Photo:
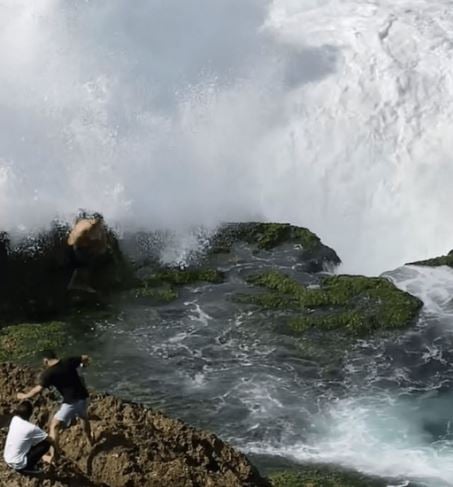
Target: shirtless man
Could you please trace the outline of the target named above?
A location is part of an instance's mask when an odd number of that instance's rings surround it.
[[[91,275],[96,259],[105,253],[108,247],[107,231],[102,216],[97,213],[91,217],[79,218],[76,222],[69,235],[67,242],[73,251],[75,269],[68,286],[68,290],[79,290],[94,293],[96,292],[91,285]]]

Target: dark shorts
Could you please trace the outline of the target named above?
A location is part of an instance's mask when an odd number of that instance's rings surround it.
[[[75,267],[89,267],[93,262],[95,258],[90,250],[86,248],[73,246],[73,259]]]

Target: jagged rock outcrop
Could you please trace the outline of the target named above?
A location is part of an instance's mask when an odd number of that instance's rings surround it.
[[[436,267],[445,265],[446,266],[453,267],[453,250],[452,250],[446,255],[437,257],[425,260],[408,263],[407,265],[425,266]]]
[[[251,252],[266,252],[270,255],[289,247],[297,258],[298,269],[304,272],[314,273],[339,264],[340,260],[334,250],[324,245],[317,235],[305,228],[279,223],[237,223],[224,225],[211,237],[207,252],[197,254],[195,261],[188,269],[174,269],[160,266],[159,253],[165,246],[167,236],[163,232],[128,234],[119,239],[113,232],[109,231],[109,251],[96,262],[96,267],[92,272],[94,288],[100,292],[96,295],[69,293],[67,287],[74,269],[70,249],[66,242],[70,226],[56,222],[49,230],[11,245],[8,234],[0,233],[0,323],[53,320],[63,316],[75,308],[87,306],[92,308],[107,303],[113,292],[127,289],[131,290],[130,297],[146,300],[149,304],[160,304],[176,299],[182,286],[205,281],[213,283],[222,282],[224,276],[216,267],[216,255],[225,255],[232,261],[238,257],[234,254],[235,244],[247,244]]]
[[[73,426],[62,434],[61,442],[63,455],[56,467],[45,467],[43,473],[32,477],[21,476],[0,461],[0,485],[11,487],[101,486],[106,487],[240,487],[269,486],[268,480],[262,478],[246,457],[212,434],[197,430],[177,420],[171,419],[160,413],[136,404],[122,401],[112,396],[95,394],[92,398],[90,408],[93,430],[97,439],[95,447],[89,447],[78,424]],[[3,362],[0,366],[0,441],[4,445],[11,410],[17,402],[15,398],[16,392],[33,385],[36,371]],[[49,391],[35,400],[35,413],[33,420],[45,428],[56,405],[53,395]]]
[[[0,322],[32,321],[53,319],[67,312],[74,307],[79,307],[84,304],[93,305],[98,304],[99,296],[84,295],[83,299],[68,292],[67,288],[73,269],[70,247],[66,244],[69,226],[55,223],[49,231],[22,240],[14,245],[10,243],[8,235],[4,233],[0,234]],[[93,286],[103,294],[126,286],[130,277],[129,269],[119,248],[118,241],[113,233],[109,232],[109,250],[102,258],[98,259],[93,274]]]
[[[211,239],[211,253],[230,253],[235,243],[244,242],[250,245],[257,251],[269,251],[284,246],[291,246],[298,249],[301,270],[308,272],[319,272],[328,267],[333,267],[342,263],[335,251],[322,243],[319,237],[307,228],[294,226],[287,223],[271,223],[250,222],[246,223],[232,223],[221,226],[218,231]]]

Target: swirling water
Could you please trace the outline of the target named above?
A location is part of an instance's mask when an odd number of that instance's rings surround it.
[[[245,262],[233,267],[225,284],[190,288],[176,303],[156,308],[134,304],[123,305],[117,318],[97,321],[91,331],[84,333],[81,342],[73,338],[75,348],[86,349],[88,342],[95,359],[94,369],[86,373],[91,384],[124,397],[149,404],[198,426],[213,431],[253,456],[258,465],[265,470],[270,456],[273,465],[284,465],[287,461],[335,464],[388,478],[396,478],[401,486],[410,481],[432,487],[453,485],[453,439],[451,426],[453,329],[451,323],[453,308],[450,298],[453,287],[453,270],[446,268],[403,267],[387,274],[401,287],[424,299],[425,307],[419,322],[412,328],[400,334],[357,342],[353,347],[346,347],[338,360],[330,361],[321,356],[332,354],[331,343],[318,343],[317,356],[306,354],[292,335],[280,332],[281,318],[266,318],[234,304],[229,298],[233,292],[240,292],[243,286],[237,278],[244,270],[267,264]]]
[[[374,274],[408,261],[443,253],[453,242],[453,227],[449,224],[451,201],[451,166],[453,15],[450,0],[272,0],[119,1],[0,0],[0,122],[0,229],[27,233],[48,224],[54,216],[69,218],[79,206],[100,211],[120,229],[165,227],[182,232],[193,224],[215,225],[221,221],[256,219],[286,221],[310,227],[339,252],[347,270]],[[277,326],[232,305],[224,296],[236,289],[237,281],[190,290],[177,303],[159,309],[125,304],[116,318],[86,324],[79,347],[92,347],[97,362],[88,379],[95,385],[166,410],[215,431],[249,452],[348,465],[375,474],[428,479],[429,486],[453,485],[450,424],[451,270],[404,267],[390,274],[398,284],[424,299],[425,309],[417,327],[392,340],[379,339],[361,343],[348,353],[344,368],[331,372],[309,357],[302,357],[291,338],[274,332]]]

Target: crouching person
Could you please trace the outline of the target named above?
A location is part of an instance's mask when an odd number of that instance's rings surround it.
[[[93,437],[87,411],[89,394],[82,379],[79,375],[77,369],[81,366],[87,366],[90,361],[88,355],[77,356],[59,359],[54,351],[48,350],[42,353],[43,358],[43,362],[46,368],[40,377],[38,384],[27,393],[18,393],[16,397],[20,400],[27,400],[39,394],[46,388],[55,387],[62,397],[63,402],[55,415],[52,419],[50,425],[50,436],[53,440],[57,451],[59,447],[59,439],[60,433],[65,427],[69,427],[75,419],[80,418],[82,422],[82,426],[90,446],[94,444],[94,437]]]
[[[24,473],[37,473],[36,466],[41,459],[47,462],[51,462],[51,457],[48,453],[50,448],[54,446],[53,440],[40,428],[29,421],[33,411],[33,407],[30,401],[23,401],[18,405],[10,424],[4,451],[4,460],[10,467],[17,471]]]

